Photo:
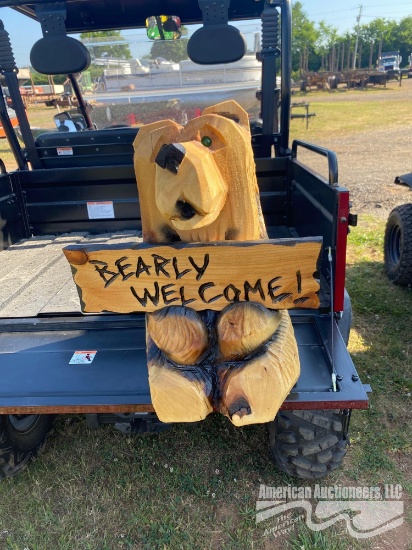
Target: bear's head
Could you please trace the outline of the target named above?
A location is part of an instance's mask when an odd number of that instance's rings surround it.
[[[265,234],[260,207],[247,113],[235,102],[229,101],[204,110],[201,116],[190,121],[183,127],[170,120],[157,122],[140,128],[134,143],[135,153],[135,168],[140,201],[144,241],[161,242],[171,240],[196,241],[223,240],[227,239],[250,240],[262,238]]]

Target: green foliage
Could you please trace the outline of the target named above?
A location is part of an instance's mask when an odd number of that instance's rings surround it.
[[[299,69],[303,58],[310,52],[314,52],[316,47],[316,43],[319,37],[319,34],[315,27],[314,23],[310,21],[305,11],[301,2],[298,1],[293,4],[292,17],[292,63],[293,69]]]
[[[132,57],[129,47],[127,43],[122,36],[120,31],[102,31],[98,32],[81,33],[80,38],[86,45],[90,45],[90,51],[92,59],[102,57],[122,59],[128,60]]]
[[[157,57],[162,57],[169,61],[174,62],[178,62],[185,59],[188,59],[187,50],[187,39],[178,39],[180,40],[168,41],[163,41],[159,40],[154,42],[151,49],[149,57],[154,60]]]
[[[102,76],[104,68],[104,67],[92,64],[91,64],[88,70],[90,73],[91,80],[94,81],[98,78]]]
[[[304,10],[303,3],[298,1],[293,4],[292,17],[292,69],[297,72],[303,65],[305,70],[315,71],[321,69],[325,57],[330,54],[334,46],[336,52],[344,46],[346,60],[348,44],[351,41],[351,49],[353,53],[356,36],[355,19],[353,32],[339,35],[336,28],[332,25],[327,25],[323,20],[317,24],[312,21]],[[399,21],[383,18],[377,18],[366,24],[360,26],[359,35],[358,55],[361,55],[361,67],[365,68],[369,66],[370,60],[374,66],[378,57],[379,46],[382,51],[400,51],[404,66],[412,49],[412,15]]]
[[[34,69],[31,69],[31,74],[32,80],[34,85],[48,85],[49,83],[48,75],[44,75],[35,71]],[[55,84],[63,84],[67,78],[67,76],[65,75],[56,75],[52,77]]]

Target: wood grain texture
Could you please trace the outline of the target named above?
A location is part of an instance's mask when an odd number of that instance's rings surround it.
[[[168,357],[169,350],[164,350],[153,341],[150,329],[147,334],[149,381],[153,405],[160,419],[165,422],[191,422],[201,420],[214,410],[221,412],[237,426],[271,421],[298,378],[300,371],[299,357],[290,316],[287,311],[260,313],[257,332],[253,331],[252,324],[257,318],[258,310],[265,307],[256,304],[238,303],[227,307],[221,314],[214,312],[202,312],[196,321],[208,334],[201,343],[202,351],[197,358],[198,362],[191,365],[179,364]],[[180,346],[188,332],[183,322],[176,322],[177,316],[186,317],[188,308],[171,306],[165,314],[173,316],[175,329],[173,337],[176,346]],[[240,325],[246,327],[245,335],[239,332]],[[236,353],[230,350],[230,343],[235,343]],[[203,349],[205,339],[209,343],[205,354]],[[214,328],[227,323],[224,331]],[[224,357],[221,351],[225,346],[229,349]],[[232,329],[235,338],[229,337]],[[192,348],[194,344],[188,342],[188,347]],[[220,335],[225,340],[223,347]]]
[[[253,358],[238,364],[223,364],[218,369],[220,384],[220,412],[229,417],[234,425],[241,426],[272,421],[275,417],[280,407],[299,377],[300,371],[300,366],[297,345],[290,317],[287,311],[282,311],[279,327],[265,346],[264,351],[259,353]]]
[[[241,302],[233,306],[228,306],[219,317],[217,321],[217,330],[219,349],[222,356],[225,361],[243,359],[265,342],[275,333],[281,321],[282,317],[281,312],[269,310],[260,304],[253,302]]]
[[[169,305],[189,306],[198,311],[205,309],[221,310],[229,304],[238,301],[251,301],[260,303],[272,309],[307,308],[318,308],[319,282],[315,277],[322,239],[273,240],[239,243],[233,242],[162,245],[135,244],[129,247],[97,246],[69,247],[64,250],[69,261],[79,247],[87,257],[87,262],[82,264],[71,264],[75,272],[74,279],[82,299],[84,311],[89,313],[107,311],[122,313],[129,313],[137,311],[153,312]]]
[[[185,242],[204,242],[226,240],[253,240],[267,237],[261,209],[247,114],[236,102],[230,101],[206,109],[201,116],[190,121],[183,127],[171,121],[158,122],[143,127],[138,133],[134,142],[134,163],[140,202],[144,241],[149,242],[166,242],[179,239]],[[185,152],[183,160],[177,165],[170,159],[176,169],[170,170],[164,157],[156,165],[156,159],[162,147],[178,143]]]
[[[196,363],[205,351],[208,345],[208,337],[206,328],[199,314],[190,308],[180,307],[164,308],[160,311],[147,315],[147,330],[154,343],[160,348],[167,357],[176,363],[182,365],[192,365]],[[177,332],[180,338],[175,338]]]
[[[157,346],[151,337],[149,329],[147,335],[147,345],[149,382],[152,401],[157,415],[162,422],[193,422],[203,420],[213,409],[212,401],[213,387],[211,372],[207,367],[200,365],[183,366],[169,360],[165,353]],[[179,340],[183,341],[188,329],[181,323],[177,323],[175,333],[175,340],[180,347]],[[180,311],[176,314],[184,316],[184,312]]]

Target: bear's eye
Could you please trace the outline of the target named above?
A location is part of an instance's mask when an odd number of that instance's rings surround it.
[[[208,136],[203,136],[201,139],[201,143],[206,147],[210,147],[212,144],[212,139]]]

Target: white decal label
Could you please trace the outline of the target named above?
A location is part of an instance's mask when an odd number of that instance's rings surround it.
[[[93,360],[97,352],[98,351],[75,351],[69,363],[70,364],[90,364]]]
[[[57,154],[58,156],[62,156],[73,155],[73,149],[70,147],[59,147],[61,148],[57,148]]]
[[[89,219],[100,219],[115,218],[113,205],[113,201],[101,201],[97,202],[87,202],[88,215]]]

